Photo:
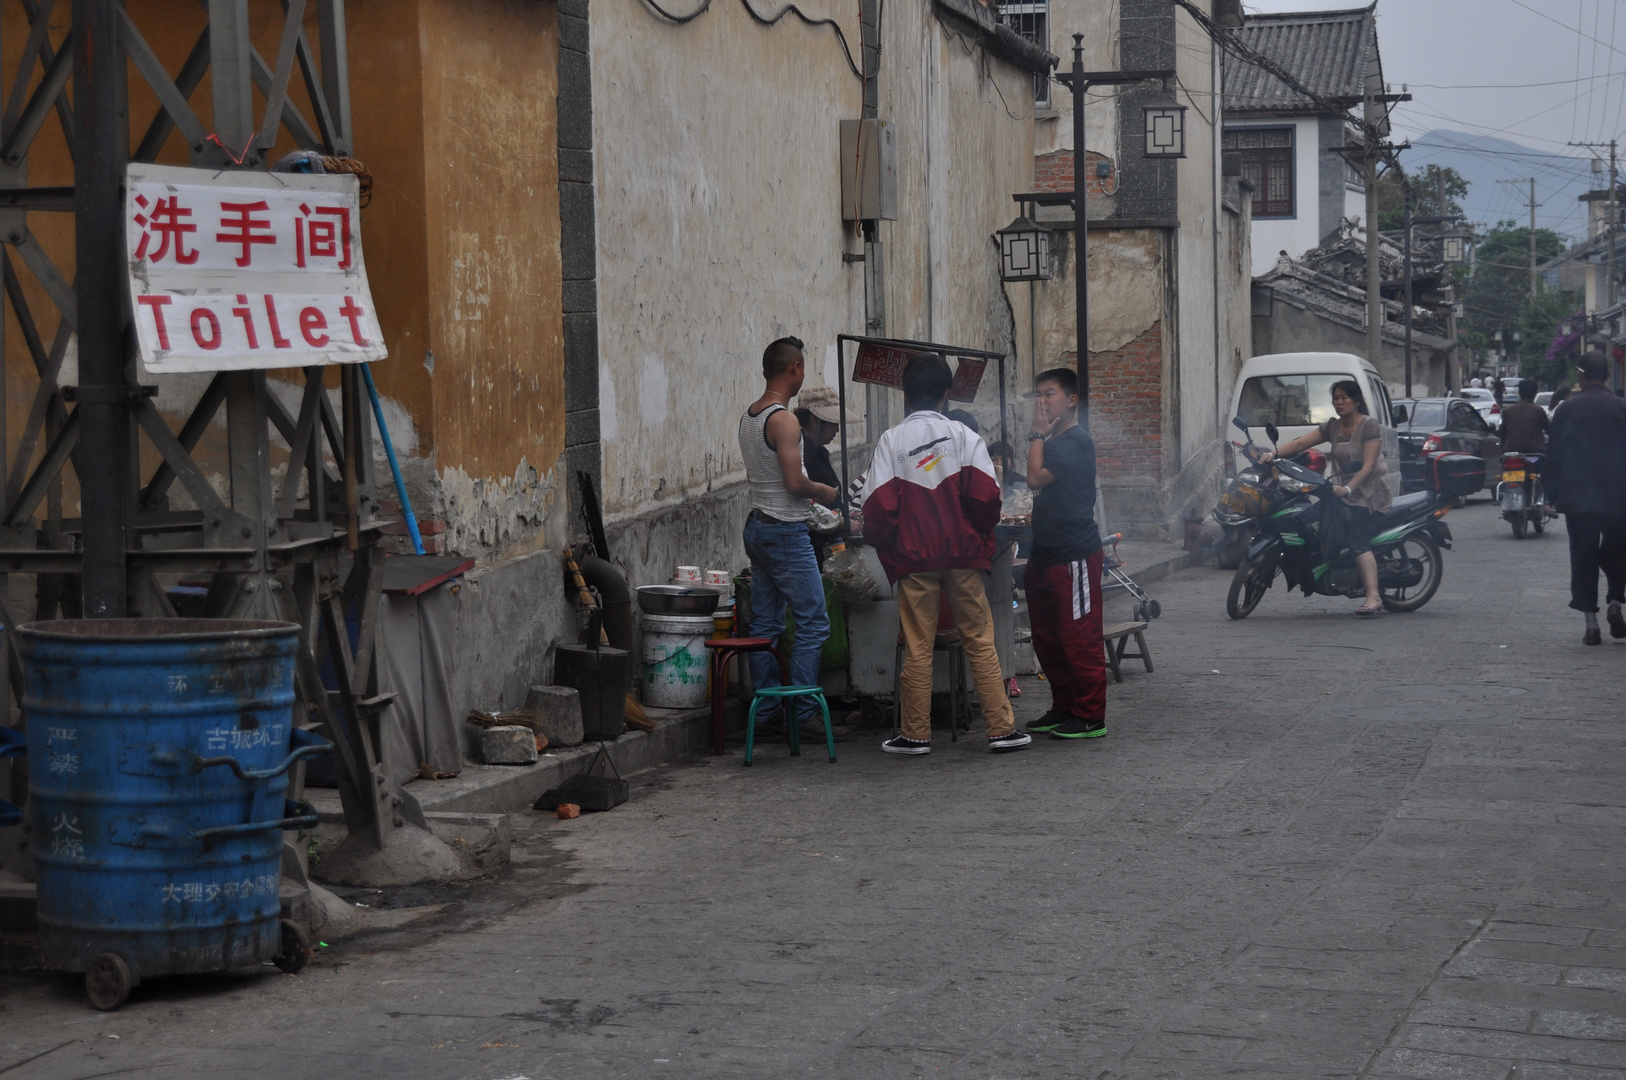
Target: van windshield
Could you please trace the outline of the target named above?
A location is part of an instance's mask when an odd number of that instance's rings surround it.
[[[1279,427],[1318,425],[1335,416],[1331,400],[1332,383],[1351,378],[1348,374],[1324,374],[1259,376],[1246,380],[1240,393],[1239,414],[1250,427],[1259,427],[1272,422]]]

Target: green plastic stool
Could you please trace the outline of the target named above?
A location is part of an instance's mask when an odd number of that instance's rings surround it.
[[[822,688],[818,686],[781,686],[756,689],[747,719],[744,764],[749,767],[752,763],[756,718],[763,699],[784,699],[783,708],[791,757],[801,754],[799,724],[791,703],[792,699],[803,697],[815,698],[822,714],[830,763],[836,762],[836,752],[830,715]]]

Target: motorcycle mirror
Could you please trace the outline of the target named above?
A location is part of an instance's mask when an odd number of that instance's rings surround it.
[[[1272,423],[1267,422],[1265,426],[1265,431],[1273,446],[1277,444],[1279,437],[1279,429]]]
[[[1248,433],[1249,429],[1248,425],[1243,420],[1240,416],[1233,417],[1232,424],[1244,433]]]

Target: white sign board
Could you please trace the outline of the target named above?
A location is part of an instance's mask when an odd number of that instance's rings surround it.
[[[156,373],[277,368],[374,361],[387,356],[371,298],[362,252],[357,178],[349,175],[311,175],[226,172],[133,163],[128,167],[125,218],[132,304],[143,365]]]

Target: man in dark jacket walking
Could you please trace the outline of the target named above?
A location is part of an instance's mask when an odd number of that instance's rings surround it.
[[[1621,611],[1626,598],[1626,402],[1607,389],[1608,363],[1602,352],[1592,351],[1577,362],[1580,390],[1555,411],[1548,441],[1548,454],[1543,471],[1547,490],[1556,508],[1565,515],[1569,538],[1572,607],[1583,613],[1585,621],[1584,645],[1602,644],[1598,621],[1598,574],[1601,568],[1607,580],[1607,618],[1613,638],[1626,638],[1626,620]]]

